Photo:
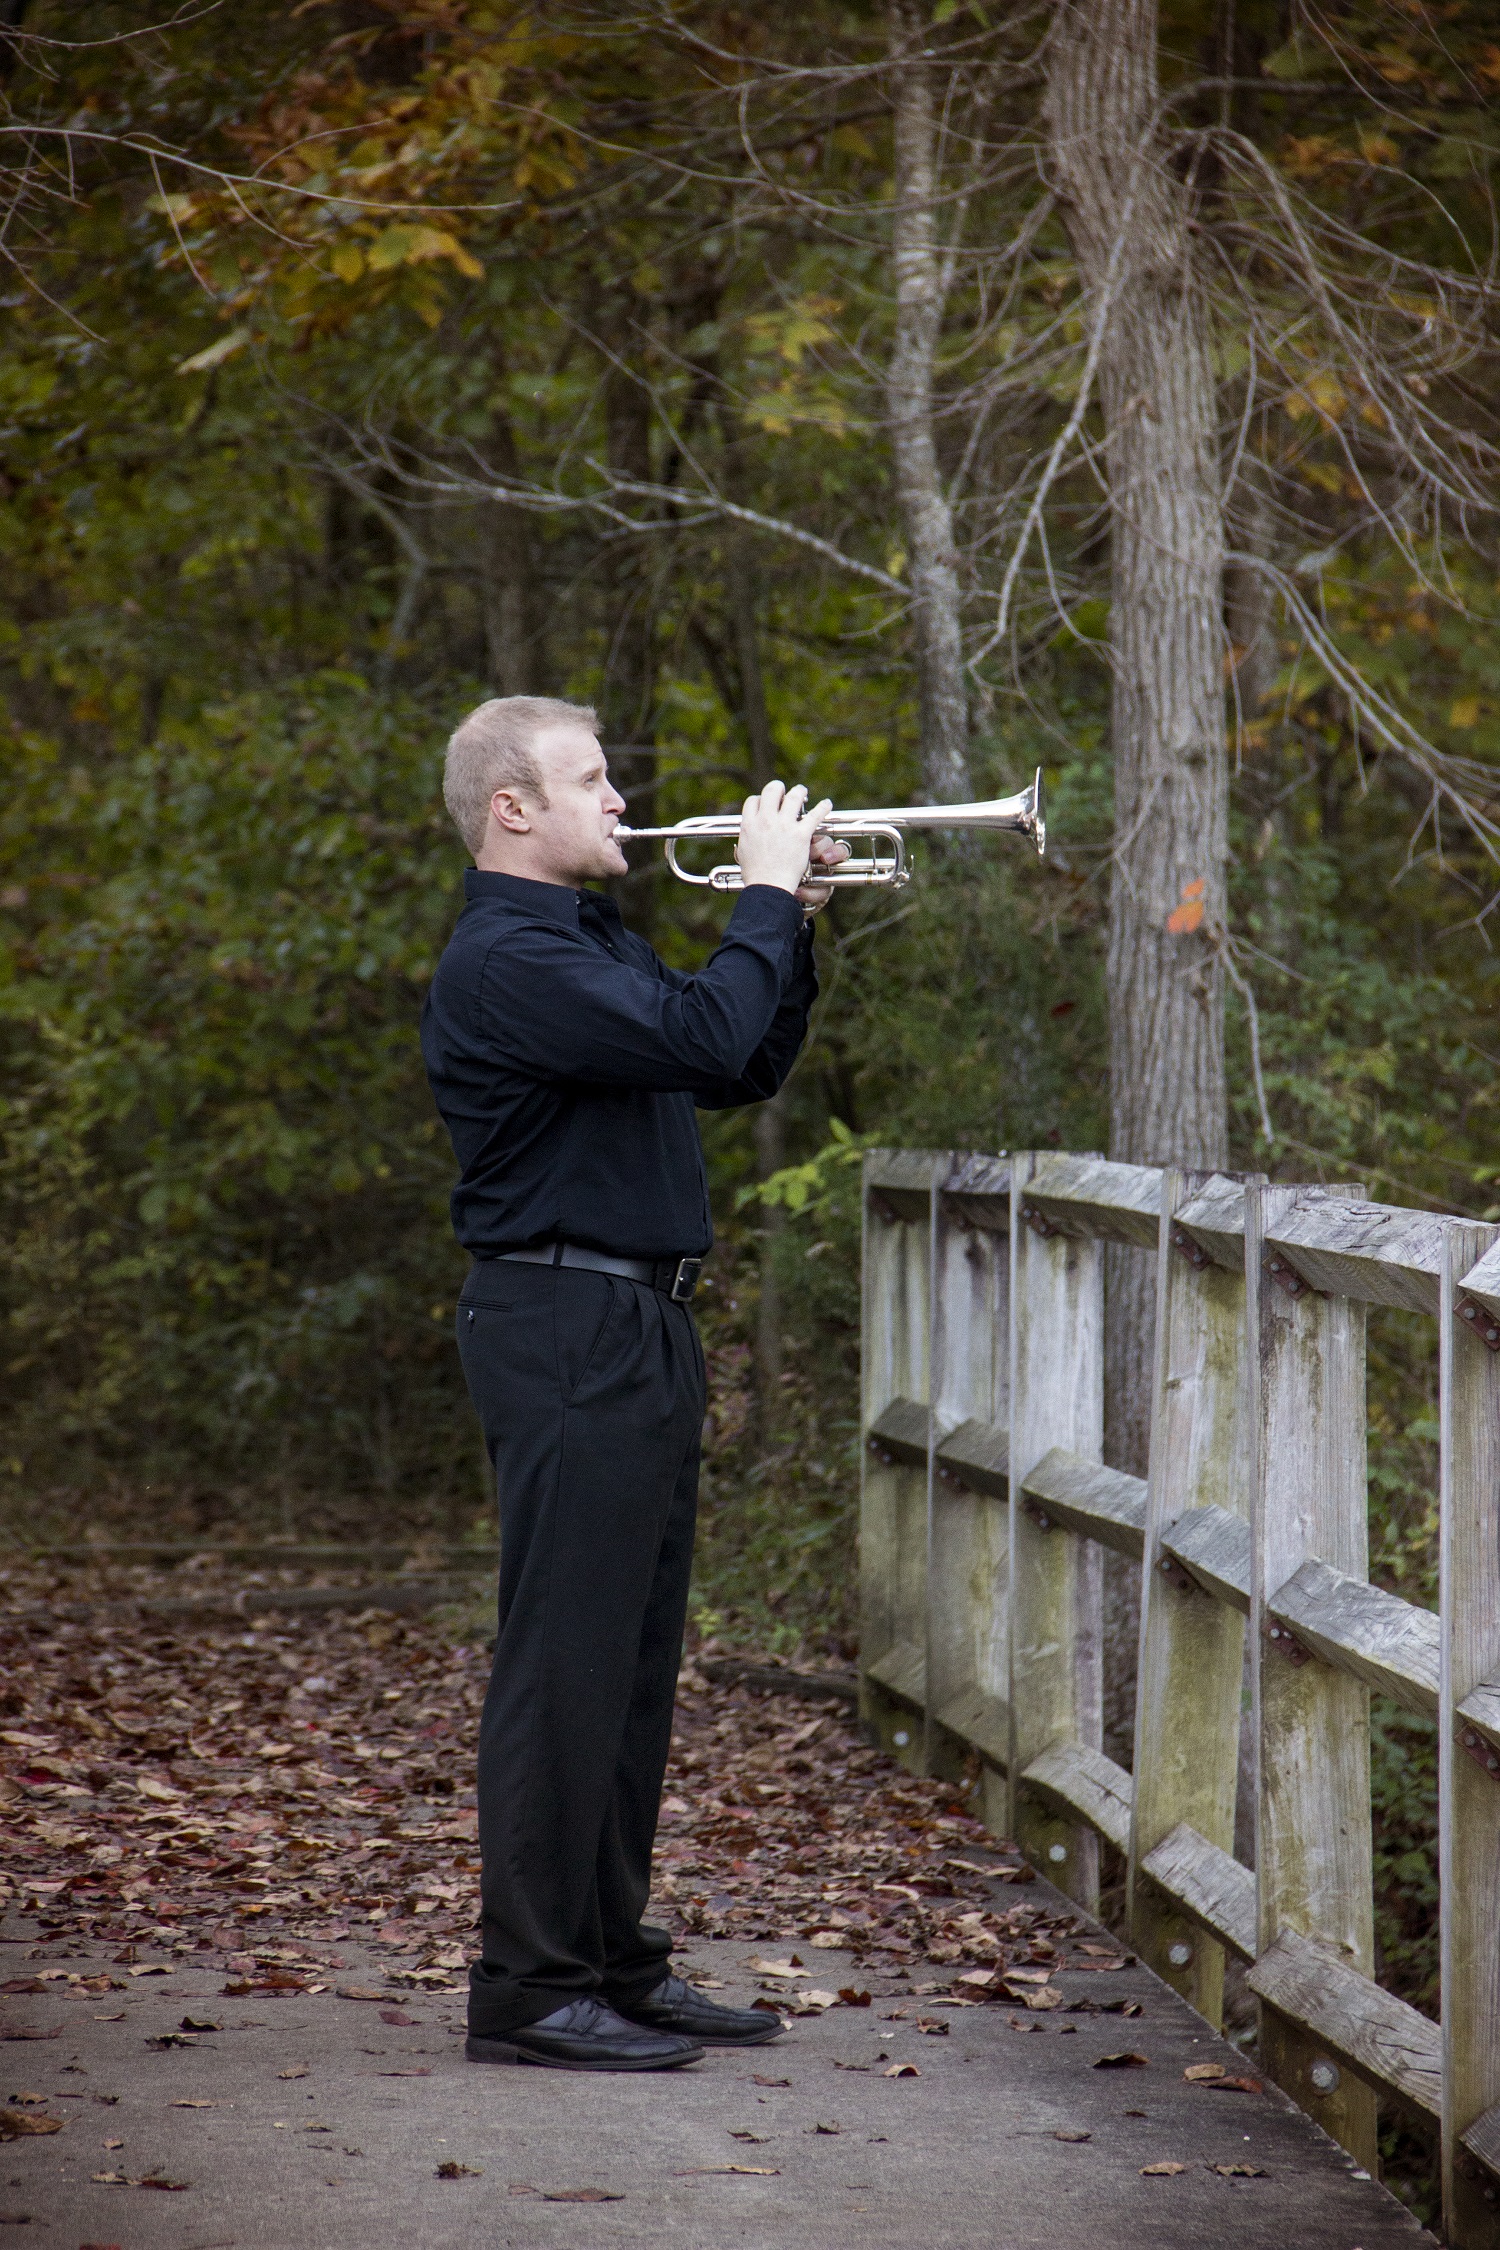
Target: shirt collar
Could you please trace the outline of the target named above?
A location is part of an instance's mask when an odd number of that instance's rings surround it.
[[[580,893],[569,887],[541,882],[496,871],[486,871],[470,868],[465,872],[465,897],[470,902],[497,899],[577,928]]]
[[[607,893],[540,882],[497,871],[484,871],[470,867],[465,874],[465,895],[468,902],[497,898],[577,928],[581,909],[590,910],[613,931],[623,928],[617,902]]]

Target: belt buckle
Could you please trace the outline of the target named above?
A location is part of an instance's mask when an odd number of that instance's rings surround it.
[[[682,1303],[690,1301],[694,1294],[701,1272],[704,1260],[698,1257],[684,1257],[678,1260],[669,1294],[671,1301]]]

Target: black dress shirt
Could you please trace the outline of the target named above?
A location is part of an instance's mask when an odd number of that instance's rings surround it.
[[[690,975],[669,968],[643,939],[625,929],[612,898],[472,868],[465,876],[466,905],[423,1005],[422,1043],[430,1084],[462,1170],[451,1209],[457,1239],[477,1257],[560,1239],[619,1256],[704,1255],[713,1242],[706,1175],[693,1107],[721,1108],[768,1098],[782,1085],[805,1035],[816,986],[811,932],[796,898],[774,887],[755,885],[739,894],[722,943],[702,971]]]

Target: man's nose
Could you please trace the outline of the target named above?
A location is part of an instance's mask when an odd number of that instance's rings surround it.
[[[602,809],[608,814],[617,814],[626,810],[626,800],[611,784],[607,784]]]

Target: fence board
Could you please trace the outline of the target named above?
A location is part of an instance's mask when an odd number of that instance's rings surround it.
[[[1323,1561],[1306,1560],[1266,1604],[1268,1612],[1314,1654],[1420,1714],[1434,1716],[1438,1705],[1440,1628],[1438,1616],[1364,1581],[1345,1577]]]
[[[1043,1153],[1031,1156],[1026,1188],[1027,1199],[1042,1209],[1061,1230],[1083,1238],[1116,1241],[1154,1249],[1156,1241],[1161,1177],[1155,1169],[1115,1163],[1093,1156]]]
[[[994,1753],[1004,1759],[1009,1553],[1006,1492],[958,1481],[940,1444],[932,1461],[928,1489],[925,1765],[958,1779],[969,1748],[979,1748],[985,1759],[976,1811],[1003,1827],[1006,1790]],[[981,1227],[971,1221],[972,1200],[940,1192],[932,1198],[932,1427],[935,1438],[959,1430],[989,1432],[1003,1444],[1008,1402],[1009,1256],[1006,1238],[993,1221]],[[954,1156],[937,1171],[939,1181],[967,1180],[973,1187],[980,1160]],[[984,1179],[1002,1170],[1008,1186],[1009,1166],[985,1165]]]
[[[1064,1814],[1075,1814],[1123,1852],[1128,1843],[1133,1792],[1132,1777],[1101,1751],[1072,1742],[1056,1743],[1024,1769],[1021,1778],[1029,1789]]]
[[[1140,1860],[1140,1871],[1165,1892],[1187,1915],[1247,1962],[1254,1959],[1256,1946],[1256,1875],[1222,1848],[1209,1842],[1183,1822]]]
[[[1281,2021],[1295,2025],[1304,2044],[1325,2064],[1329,2058],[1361,2074],[1365,2105],[1373,2111],[1377,2087],[1420,2114],[1436,2120],[1442,2103],[1441,2028],[1340,1958],[1337,1951],[1287,1930],[1259,1955],[1247,1974],[1250,1986]],[[1326,2100],[1346,2090],[1343,2081]]]
[[[1145,1530],[1146,1494],[1145,1480],[1080,1458],[1061,1447],[1052,1449],[1027,1474],[1023,1493],[1040,1505],[1043,1515],[1138,1562],[1142,1556]]]
[[[887,1748],[914,1766],[921,1765],[919,1713],[925,1700],[927,1484],[925,1427],[919,1447],[907,1442],[926,1421],[929,1380],[929,1188],[934,1158],[926,1153],[870,1151],[865,1158],[862,1383],[862,1425],[860,1517],[861,1711]],[[868,1442],[878,1421],[891,1437]]]
[[[1010,1379],[1011,1491],[1018,1494],[1030,1470],[1057,1446],[1096,1464],[1102,1459],[1103,1381],[1102,1322],[1102,1251],[1098,1240],[1039,1233],[1021,1214],[1039,1164],[1057,1170],[1056,1160],[1024,1154],[1012,1157]],[[1010,1774],[1015,1778],[1058,1741],[1098,1750],[1102,1732],[1099,1550],[1060,1528],[1042,1528],[1028,1504],[1009,1507],[1011,1613],[1009,1662]],[[1070,1820],[1013,1782],[1013,1833],[1031,1858],[1068,1894],[1091,1910],[1097,1902],[1098,1849],[1095,1831],[1083,1820]]]
[[[1243,1618],[1164,1565],[1163,1538],[1184,1513],[1210,1508],[1243,1523],[1249,1514],[1243,1361],[1245,1298],[1243,1275],[1210,1262],[1195,1264],[1173,1241],[1177,1211],[1208,1183],[1171,1167],[1162,1175],[1158,1265],[1156,1345],[1142,1588],[1134,1756],[1135,1790],[1128,1908],[1132,1937],[1145,1960],[1216,2026],[1222,2019],[1224,1950],[1167,1900],[1158,1886],[1136,1884],[1133,1869],[1182,1822],[1210,1844],[1228,1852],[1234,1840],[1244,1635]]]
[[[1175,1561],[1212,1597],[1248,1616],[1251,1604],[1252,1544],[1250,1523],[1212,1504],[1180,1515],[1160,1540],[1162,1555]]]
[[[1293,1295],[1263,1270],[1269,1241],[1285,1237],[1302,1211],[1326,1214],[1334,1201],[1320,1191],[1248,1184],[1246,1191],[1246,1286],[1251,1415],[1253,1558],[1252,1661],[1259,1754],[1257,1798],[1258,1954],[1282,1939],[1320,1941],[1349,1969],[1369,1978],[1374,1970],[1368,1690],[1363,1683],[1316,1662],[1297,1664],[1268,1639],[1267,1599],[1309,1558],[1322,1559],[1351,1579],[1368,1577],[1365,1406],[1365,1306],[1343,1296]],[[1270,2075],[1371,2172],[1377,2168],[1375,2100],[1368,2087],[1335,2071],[1336,2085],[1319,2085],[1327,2059],[1307,2021],[1257,1984],[1263,2000],[1261,2058]]]
[[[1335,1197],[1308,1190],[1266,1233],[1269,1246],[1287,1252],[1294,1267],[1314,1289],[1372,1304],[1431,1313],[1438,1310],[1438,1272],[1445,1219],[1441,1215],[1370,1203],[1346,1188]]]
[[[1493,1227],[1451,1222],[1446,1229],[1440,1273],[1440,1571],[1442,1634],[1439,1736],[1440,1939],[1444,2053],[1443,2188],[1446,2233],[1457,2250],[1492,2250],[1500,2241],[1500,2219],[1493,2196],[1500,2163],[1489,2177],[1481,2167],[1500,2154],[1500,2138],[1480,2127],[1500,2103],[1500,1778],[1465,1750],[1463,1703],[1500,1671],[1500,1360],[1460,1317],[1460,1280],[1500,1239]]]

